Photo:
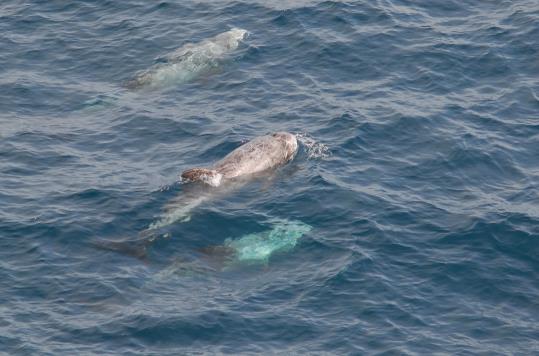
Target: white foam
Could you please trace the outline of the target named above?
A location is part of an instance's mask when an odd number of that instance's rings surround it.
[[[299,142],[305,147],[305,150],[309,159],[323,159],[328,157],[332,154],[328,146],[322,143],[317,142],[313,137],[304,132],[299,132],[301,133],[296,133],[296,137]]]

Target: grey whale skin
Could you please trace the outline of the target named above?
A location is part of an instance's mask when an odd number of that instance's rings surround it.
[[[218,69],[221,62],[231,53],[238,48],[240,42],[248,36],[248,31],[237,28],[232,28],[230,30],[198,43],[188,43],[164,57],[165,62],[156,64],[148,69],[140,72],[132,79],[123,84],[128,89],[134,89],[162,87],[173,84],[189,82]]]
[[[216,163],[210,168],[195,168],[184,171],[180,177],[185,181],[201,181],[213,186],[219,186],[224,178],[226,180],[257,173],[273,168],[286,163],[294,157],[298,147],[296,136],[286,132],[278,132],[270,135],[261,136],[257,137],[241,146],[233,151]]]
[[[285,164],[293,159],[298,149],[298,143],[295,135],[287,132],[277,132],[272,134],[256,137],[234,150],[210,167],[206,168],[194,168],[184,171],[181,175],[182,182],[187,183],[194,182],[203,184],[184,184],[184,189],[181,195],[174,199],[165,207],[165,211],[161,218],[149,225],[147,231],[155,230],[166,226],[178,221],[185,222],[190,220],[191,211],[203,203],[227,194],[239,188],[260,174]]]

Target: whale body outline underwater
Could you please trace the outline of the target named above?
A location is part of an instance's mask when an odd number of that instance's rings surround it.
[[[168,54],[160,58],[163,62],[157,63],[147,69],[138,72],[130,79],[123,83],[124,87],[131,90],[136,90],[144,88],[155,88],[164,87],[176,84],[186,83],[217,70],[224,59],[225,59],[238,48],[241,42],[246,39],[249,34],[247,30],[237,28],[233,28],[228,31],[219,34],[213,37],[197,43],[188,43]]]

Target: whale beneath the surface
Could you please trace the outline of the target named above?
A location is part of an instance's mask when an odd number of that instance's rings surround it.
[[[125,83],[124,86],[129,89],[134,89],[164,87],[175,84],[189,82],[196,79],[217,69],[222,61],[231,53],[238,48],[240,42],[247,37],[248,31],[237,28],[233,28],[212,38],[196,43],[188,43],[175,51],[164,57],[165,62],[156,64],[148,69],[137,73],[135,77]]]
[[[253,264],[262,263],[267,263],[270,257],[275,253],[288,251],[295,247],[301,237],[306,233],[310,232],[312,227],[300,221],[292,221],[279,219],[272,222],[272,226],[271,230],[245,235],[238,239],[226,239],[223,246],[227,249],[231,258],[230,263],[236,262]]]

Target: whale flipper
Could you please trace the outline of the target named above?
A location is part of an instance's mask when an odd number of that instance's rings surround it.
[[[199,181],[210,185],[215,187],[219,186],[223,175],[215,170],[203,168],[193,168],[183,172],[181,175],[182,180],[188,182],[195,182]]]

